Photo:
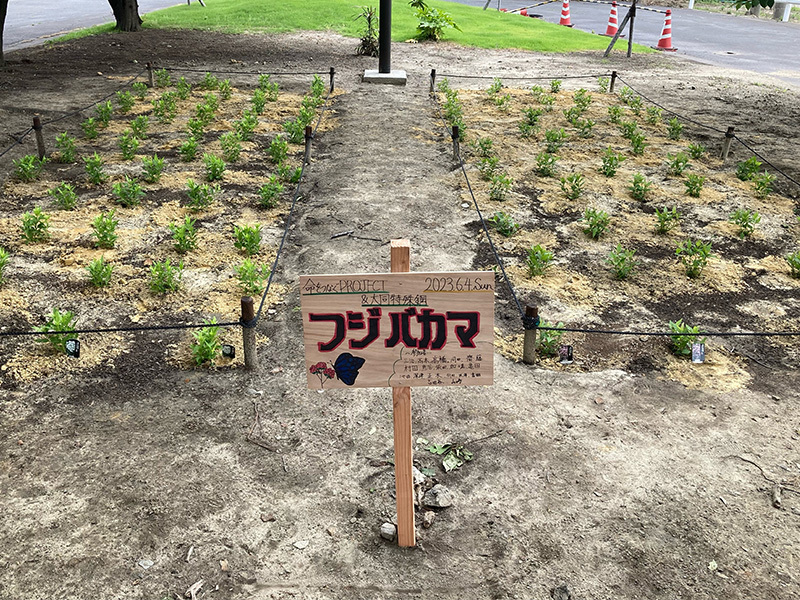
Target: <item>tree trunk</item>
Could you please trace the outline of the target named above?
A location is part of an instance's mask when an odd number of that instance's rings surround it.
[[[116,22],[116,28],[121,31],[140,31],[142,22],[138,12],[138,0],[108,0],[114,14]]]
[[[3,35],[4,25],[6,17],[8,0],[0,0],[0,66],[4,65],[3,40]]]

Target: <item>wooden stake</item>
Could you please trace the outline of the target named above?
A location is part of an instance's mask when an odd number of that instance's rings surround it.
[[[730,147],[735,134],[734,135],[735,127],[729,126],[725,134],[725,138],[723,142],[721,156],[723,164],[727,160]]]
[[[252,297],[247,296],[241,298],[241,318],[245,364],[246,368],[250,370],[257,368],[258,364],[255,328],[255,319],[254,302]]]
[[[307,125],[305,128],[305,144],[304,165],[310,164],[311,144],[313,137],[313,130],[311,125]]]
[[[452,130],[453,156],[453,160],[460,163],[460,145],[459,147],[460,130],[458,125],[453,125]]]
[[[334,90],[335,73],[335,69],[332,65],[330,68],[330,92],[331,94]]]
[[[615,89],[615,85],[617,77],[617,71],[612,71],[611,76],[609,89],[610,93],[614,93]]]
[[[627,53],[627,58],[630,58],[632,54],[632,50],[634,27],[634,22],[636,14],[636,4],[637,0],[633,0],[629,12],[630,16],[629,33]]]
[[[416,545],[415,538],[413,483],[413,475],[411,387],[393,387],[394,458],[395,462],[396,498],[398,519],[397,523],[398,545],[402,547],[412,547]],[[404,273],[410,271],[410,240],[400,239],[390,241],[391,273]]]
[[[530,328],[526,327],[524,331],[523,360],[524,364],[535,364],[536,360],[536,354],[538,327]],[[538,307],[534,306],[526,306],[526,317],[535,321],[538,320]]]
[[[44,158],[46,153],[42,131],[42,126],[41,121],[39,115],[33,117],[33,129],[35,133],[36,142],[37,144],[38,156],[40,160]]]
[[[432,69],[431,71],[430,78],[430,92],[432,95],[435,91],[436,75],[436,69]]]

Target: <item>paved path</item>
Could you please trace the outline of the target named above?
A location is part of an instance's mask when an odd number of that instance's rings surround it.
[[[4,52],[38,44],[73,30],[114,21],[113,13],[107,0],[68,0],[68,10],[61,10],[50,0],[9,0],[4,32]],[[139,0],[140,14],[163,8],[186,3],[178,0]]]
[[[684,9],[673,9],[672,24],[673,47],[677,47],[677,53],[709,64],[772,75],[795,85],[800,85],[800,60],[797,49],[800,45],[800,24],[776,22],[747,17]],[[605,33],[610,11],[610,5],[572,0],[570,4],[571,22],[575,28],[590,32]],[[664,24],[664,14],[639,8],[635,19],[634,41],[645,45],[656,46]],[[531,9],[530,13],[540,14],[545,21],[556,23],[560,20],[561,0]],[[501,0],[501,6],[509,10],[534,4],[536,0]],[[484,6],[486,0],[449,0],[473,6]],[[620,24],[628,9],[620,6],[618,10]],[[492,0],[490,10],[497,10],[497,0]],[[627,44],[624,39],[618,44]]]

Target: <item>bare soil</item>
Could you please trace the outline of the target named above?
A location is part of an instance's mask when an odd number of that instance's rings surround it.
[[[488,265],[486,249],[452,160],[451,145],[428,97],[428,73],[557,76],[618,70],[633,87],[676,111],[723,129],[730,124],[796,180],[800,170],[794,151],[798,91],[672,57],[545,56],[520,52],[466,50],[446,44],[396,44],[393,65],[409,72],[406,88],[363,86],[359,75],[375,61],[354,55],[354,41],[329,34],[250,36],[148,31],[133,35],[112,35],[13,53],[0,81],[3,130],[12,133],[26,130],[35,111],[54,117],[102,97],[149,59],[160,65],[233,70],[232,83],[243,90],[254,83],[241,71],[323,71],[336,66],[338,95],[332,106],[330,129],[320,132],[277,279],[287,292],[259,327],[261,367],[251,374],[236,366],[194,368],[175,358],[190,341],[186,332],[139,333],[86,340],[87,352],[103,356],[96,363],[53,358],[60,366],[27,380],[4,375],[2,387],[0,598],[177,598],[202,579],[199,598],[551,598],[563,583],[575,598],[790,598],[800,594],[796,565],[800,559],[796,341],[781,345],[767,339],[713,340],[708,365],[668,358],[667,342],[590,337],[574,339],[577,364],[526,366],[512,358],[520,325],[506,294],[498,296],[498,347],[493,388],[415,390],[414,437],[466,444],[476,459],[449,473],[421,446],[414,455],[419,465],[452,490],[455,505],[438,511],[430,529],[418,528],[418,548],[404,551],[379,537],[377,528],[394,514],[391,409],[389,390],[305,391],[297,278],[300,273],[386,271],[389,239],[411,237],[414,270],[454,270]],[[661,286],[716,326],[797,328],[797,284],[779,275],[777,263],[754,275],[794,287],[779,295],[722,297],[712,303],[688,292],[669,268]],[[665,316],[631,281],[628,299],[599,310],[582,301],[576,321],[648,325]],[[39,323],[50,307],[26,297],[25,304],[3,312],[6,330]],[[41,290],[63,274],[59,253],[50,253],[36,283],[25,283]],[[29,209],[43,197],[3,195],[3,218]],[[0,341],[3,366],[31,352],[32,341]],[[725,260],[737,264],[764,258],[742,250],[727,230]],[[162,322],[167,312],[141,287],[144,319]],[[790,224],[777,243],[763,241],[765,257],[798,240],[797,224]],[[718,150],[721,138],[689,126],[686,137]],[[799,190],[779,180],[776,202],[796,203]],[[530,207],[547,198],[546,184],[531,183],[528,190]],[[106,322],[128,319],[125,304],[108,303]],[[11,174],[11,159],[32,151],[31,139],[3,159],[3,174]],[[274,250],[286,202],[276,215],[269,245]],[[522,286],[526,301],[556,293]],[[308,78],[284,84],[287,92],[303,94]],[[731,162],[750,157],[746,149],[734,143]],[[24,262],[15,256],[8,274],[24,273]],[[220,310],[192,302],[198,317]],[[532,208],[524,223],[543,230]],[[744,324],[743,304],[759,315]],[[609,285],[588,267],[583,277]],[[775,485],[782,492],[780,508],[772,505]],[[78,117],[62,123],[77,134]],[[617,189],[608,197],[627,204]],[[221,264],[240,259],[223,254]]]

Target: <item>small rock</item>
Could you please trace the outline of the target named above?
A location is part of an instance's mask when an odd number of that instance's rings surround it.
[[[154,561],[153,561],[149,559],[140,559],[137,564],[142,568],[146,570],[150,568],[154,565]]]
[[[335,537],[336,535],[336,529],[330,527],[326,529],[326,531],[330,537]]]
[[[423,528],[427,529],[431,527],[434,521],[436,514],[432,511],[425,511],[423,515]]]
[[[450,506],[453,504],[454,500],[452,493],[447,487],[441,484],[437,484],[429,490],[426,493],[423,498],[423,505],[435,508],[445,508]]]
[[[265,514],[261,514],[260,518],[262,522],[272,522],[276,521],[276,518],[274,514],[269,513],[263,513]]]
[[[413,485],[420,485],[424,483],[426,479],[426,477],[420,470],[415,467],[412,467],[413,481]]]
[[[396,534],[396,526],[391,523],[383,523],[380,529],[380,533],[381,537],[389,541],[394,541]]]
[[[551,590],[551,595],[554,600],[571,600],[572,595],[566,583],[562,583],[556,587]]]
[[[309,541],[307,540],[299,540],[301,541],[294,542],[293,546],[298,549],[304,549],[309,546]]]
[[[220,567],[222,571],[228,571],[228,561],[224,559],[223,559],[219,561]]]

